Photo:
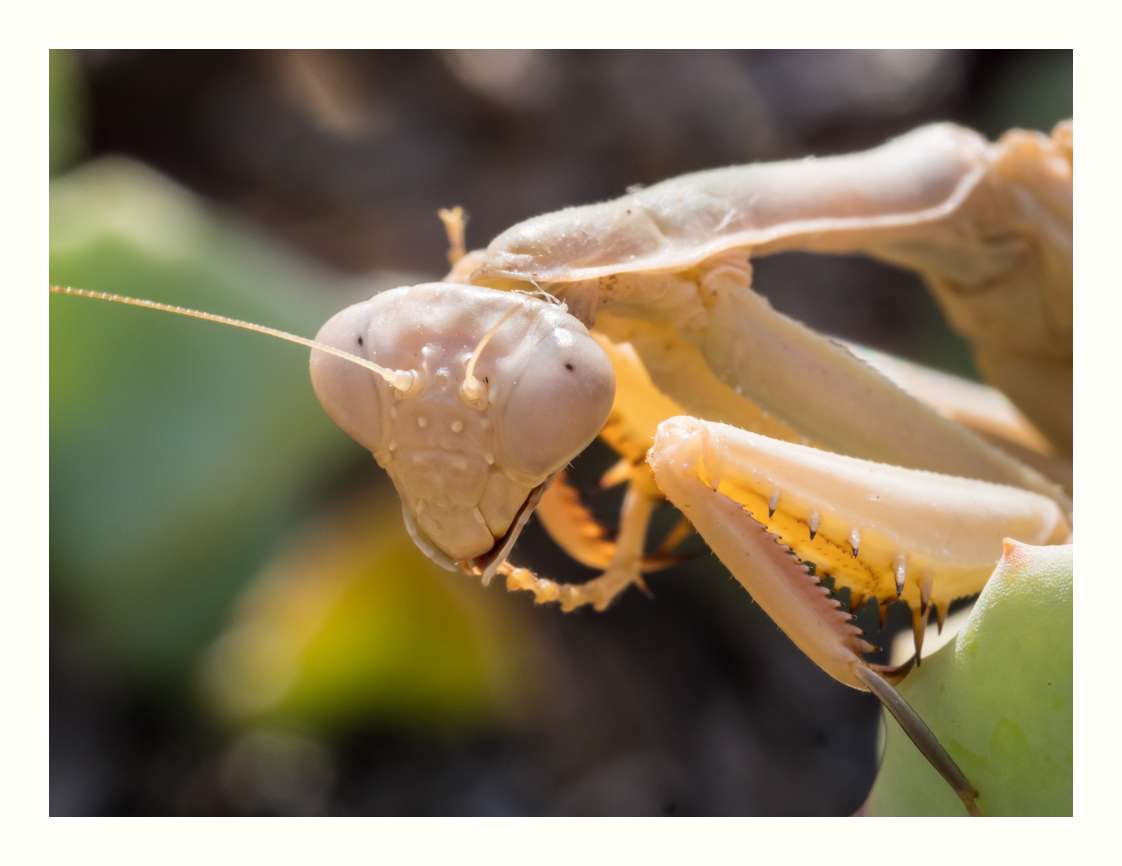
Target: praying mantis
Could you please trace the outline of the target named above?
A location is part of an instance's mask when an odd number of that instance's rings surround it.
[[[445,567],[523,591],[569,610],[588,604],[599,610],[661,565],[690,530],[696,530],[749,593],[805,654],[838,682],[877,695],[975,814],[978,794],[890,684],[907,669],[884,669],[861,658],[873,649],[821,581],[850,590],[851,603],[904,604],[912,611],[917,663],[930,613],[941,623],[951,602],[978,593],[1001,555],[1003,538],[1048,545],[1070,539],[1072,503],[1060,480],[1071,449],[1071,123],[1045,134],[1014,130],[994,143],[950,123],[924,127],[861,154],[712,170],[676,178],[608,202],[546,214],[510,228],[483,250],[466,251],[462,210],[443,211],[452,268],[442,282],[396,288],[339,312],[310,340],[258,325],[146,301],[61,287],[50,291],[145,306],[254,330],[309,346],[312,385],[327,414],[388,472],[401,498],[406,528],[421,551]],[[995,393],[831,340],[776,312],[752,290],[750,258],[791,249],[863,253],[919,271],[956,327],[970,340],[980,369],[1011,398],[1019,413]],[[603,483],[627,485],[615,539],[598,526],[565,480],[563,468],[598,435],[621,456]],[[581,585],[536,575],[509,560],[519,534],[535,512],[563,550],[603,574]],[[654,551],[646,551],[650,517],[665,499],[684,517]]]

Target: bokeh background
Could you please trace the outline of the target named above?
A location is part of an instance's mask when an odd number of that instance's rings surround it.
[[[303,351],[253,335],[130,309],[51,297],[51,813],[56,814],[387,814],[483,815],[850,814],[862,804],[877,771],[879,718],[876,701],[832,682],[797,651],[700,544],[685,564],[652,577],[653,599],[632,591],[605,613],[563,614],[429,566],[405,538],[394,492],[371,458],[329,423],[311,394]],[[458,203],[470,211],[469,244],[478,247],[515,221],[562,206],[616,196],[628,186],[710,166],[863,149],[924,122],[950,118],[994,136],[1013,125],[1046,129],[1072,113],[1071,52],[512,52],[83,52],[51,52],[51,281],[196,306],[310,334],[337,308],[387,287],[436,278],[445,271],[445,242],[434,211]],[[914,276],[864,259],[786,254],[757,262],[755,284],[777,307],[819,328],[964,375],[974,375],[968,356]],[[587,577],[532,524],[516,559],[563,580]],[[576,463],[575,478],[609,526],[620,494],[595,488],[611,456],[597,444]],[[882,639],[907,626],[903,610],[890,614]],[[876,615],[861,620],[876,635]]]

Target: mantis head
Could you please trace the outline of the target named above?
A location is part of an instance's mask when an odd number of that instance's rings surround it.
[[[380,377],[338,355],[313,348],[310,364],[313,387],[327,414],[387,470],[400,496],[407,528],[420,549],[441,565],[478,570],[488,579],[491,565],[502,560],[532,512],[548,480],[596,437],[609,415],[616,387],[611,362],[583,325],[560,304],[534,296],[455,284],[431,283],[391,290],[340,311],[322,327],[315,342],[372,362],[387,372]]]

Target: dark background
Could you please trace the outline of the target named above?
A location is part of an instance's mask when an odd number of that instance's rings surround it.
[[[443,574],[412,580],[424,565],[340,566],[336,585],[351,587],[324,602],[316,556],[299,559],[308,535],[351,524],[342,515],[393,495],[384,476],[316,412],[297,353],[193,323],[155,323],[141,314],[52,299],[52,518],[51,813],[57,814],[850,814],[861,805],[877,770],[878,708],[874,700],[835,684],[801,655],[699,544],[687,564],[652,577],[653,599],[629,592],[607,612],[568,615]],[[464,204],[471,247],[532,214],[621,194],[626,187],[705,167],[863,149],[930,120],[954,120],[995,136],[1013,125],[1047,129],[1072,111],[1071,52],[106,52],[52,53],[52,280],[204,306],[311,333],[328,313],[374,288],[440,277],[446,262],[436,208]],[[821,329],[971,376],[967,353],[914,276],[863,259],[786,254],[756,263],[755,284],[777,307]],[[246,702],[260,681],[258,656],[230,682],[228,646],[247,622],[297,659],[274,693]],[[516,559],[561,579],[585,576],[531,526]],[[611,459],[598,445],[577,465],[577,478],[609,525],[619,493],[595,493],[595,476]],[[325,548],[363,551],[375,534],[401,536],[392,502],[376,526],[332,537]],[[270,575],[296,548],[297,578],[279,583]],[[489,661],[451,680],[444,674],[472,652]],[[905,625],[903,611],[892,612],[883,638]],[[178,510],[191,484],[189,521]],[[309,657],[312,644],[337,653]]]

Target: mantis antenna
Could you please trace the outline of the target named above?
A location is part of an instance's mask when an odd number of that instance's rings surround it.
[[[506,321],[519,310],[520,306],[514,306],[509,309],[486,333],[480,340],[467,364],[464,381],[461,386],[461,392],[464,398],[474,405],[485,407],[488,402],[484,385],[474,374],[475,367],[485,348]]]
[[[408,394],[416,387],[417,377],[413,371],[388,369],[366,359],[320,342],[271,327],[216,314],[148,300],[104,292],[64,286],[49,285],[50,294],[61,294],[139,307],[211,322],[262,334],[327,353],[372,371],[383,379],[392,387],[403,394]]]

